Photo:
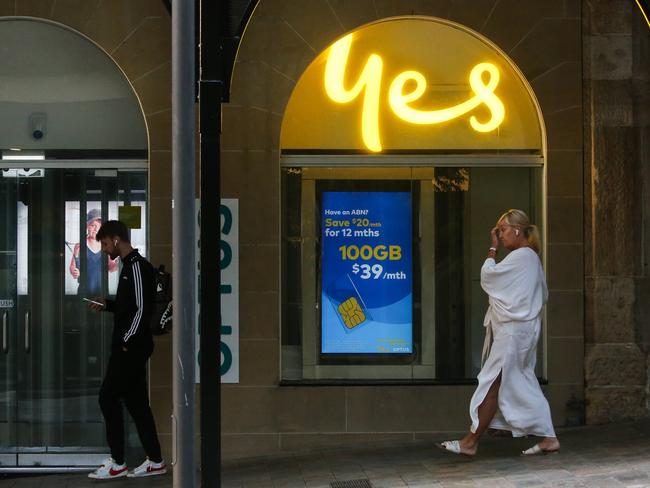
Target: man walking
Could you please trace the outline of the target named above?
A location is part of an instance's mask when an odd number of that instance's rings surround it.
[[[154,420],[149,403],[146,374],[146,364],[153,351],[153,340],[149,326],[154,303],[154,267],[131,246],[127,227],[121,221],[106,221],[95,236],[101,244],[101,250],[112,259],[121,258],[122,266],[115,300],[96,298],[88,304],[91,310],[113,312],[114,318],[111,352],[105,377],[99,393],[99,402],[105,421],[107,439],[112,456],[88,476],[95,479],[112,479],[125,476],[140,477],[165,474],[166,467],[162,458]],[[140,440],[148,458],[138,467],[129,474],[125,458],[124,423],[122,409],[122,400],[134,420]]]

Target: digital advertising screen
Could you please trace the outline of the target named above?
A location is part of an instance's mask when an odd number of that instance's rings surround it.
[[[322,192],[321,221],[321,290],[321,354],[411,354],[413,347],[412,306],[412,231],[411,194],[407,192],[329,192]]]

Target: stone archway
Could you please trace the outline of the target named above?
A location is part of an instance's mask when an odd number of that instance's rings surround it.
[[[26,16],[56,21],[80,32],[101,47],[119,66],[134,89],[140,101],[148,130],[149,144],[150,260],[157,264],[164,264],[171,268],[172,250],[171,203],[171,19],[161,0],[115,1],[87,0],[74,0],[14,1],[0,1],[0,16]],[[171,413],[171,337],[165,336],[158,339],[156,343],[157,352],[152,359],[150,390],[154,412],[158,419],[168,419]],[[165,457],[169,458],[171,447],[171,431],[168,422],[158,422],[159,434]]]
[[[244,394],[247,402],[285,406],[286,389],[270,396],[269,389],[278,385],[279,315],[280,192],[279,152],[280,128],[289,98],[298,80],[313,59],[339,36],[364,24],[391,16],[425,15],[454,21],[478,32],[500,47],[521,70],[538,98],[547,131],[548,282],[552,293],[548,314],[549,384],[546,388],[557,424],[563,424],[569,414],[567,404],[572,395],[581,400],[584,394],[583,267],[583,240],[574,223],[582,221],[582,76],[580,2],[511,0],[378,1],[260,0],[248,24],[237,54],[231,85],[231,101],[223,110],[222,157],[222,181],[224,197],[240,198],[241,314],[241,362],[248,365],[241,378],[247,389],[229,385],[223,397],[224,435],[231,447],[231,455],[254,454],[272,451],[291,435],[279,425],[266,429],[263,435],[255,427],[260,419],[242,414],[240,406]],[[359,395],[372,396],[369,390],[360,387],[355,390]],[[309,387],[292,394],[309,395]],[[302,427],[292,424],[292,433],[300,432]],[[405,399],[413,393],[404,389]],[[256,439],[256,447],[251,448],[251,439]]]

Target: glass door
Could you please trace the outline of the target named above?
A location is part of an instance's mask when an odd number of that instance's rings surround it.
[[[8,333],[7,352],[3,352],[3,392],[0,422],[7,434],[0,437],[0,456],[13,456],[13,464],[18,467],[91,466],[97,464],[107,456],[103,421],[97,397],[109,355],[113,315],[90,312],[82,297],[108,296],[115,293],[120,266],[119,259],[111,262],[102,253],[94,236],[104,220],[118,218],[120,205],[140,207],[140,229],[132,229],[132,242],[146,256],[146,172],[131,171],[45,168],[36,170],[3,170],[1,212],[7,231],[0,239],[1,248],[6,248],[0,270],[0,292],[8,296],[13,293],[13,308],[4,308]],[[0,458],[4,468],[12,459]]]
[[[17,205],[18,200],[17,195],[18,188],[17,179],[13,178],[0,178],[0,325],[1,329],[0,372],[0,467],[16,465],[17,461],[16,438],[17,389],[16,360],[18,325],[17,285],[17,220],[18,216]]]

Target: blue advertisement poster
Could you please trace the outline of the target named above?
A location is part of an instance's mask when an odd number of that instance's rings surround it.
[[[321,353],[400,354],[412,353],[412,255],[411,198],[410,192],[323,192],[321,221],[322,241]]]

